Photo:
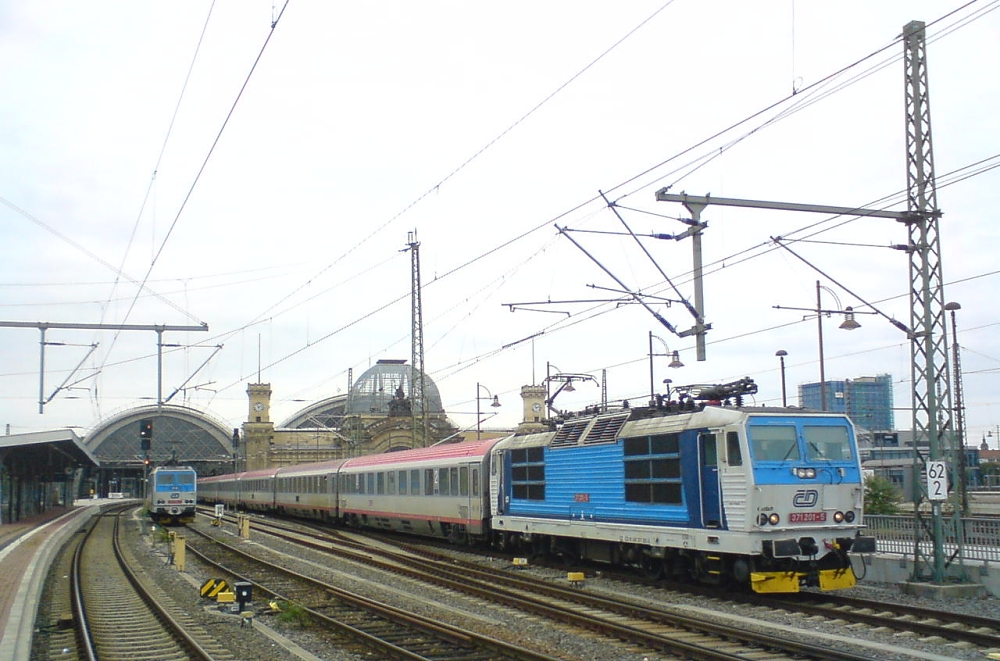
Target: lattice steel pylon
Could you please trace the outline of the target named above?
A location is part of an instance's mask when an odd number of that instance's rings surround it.
[[[963,556],[960,507],[954,508],[953,555],[946,561],[942,507],[943,500],[928,492],[928,480],[923,479],[929,463],[944,461],[948,454],[943,450],[954,442],[946,328],[939,228],[940,212],[937,205],[932,146],[925,34],[925,23],[911,20],[903,29],[905,75],[907,164],[907,216],[908,238],[911,315],[911,376],[913,405],[915,556],[912,580],[923,581],[929,578],[936,584],[944,581],[946,563]],[[918,450],[921,445],[928,447],[928,456],[923,458]],[[930,518],[920,507],[930,502]]]
[[[419,445],[426,446],[428,439],[428,419],[425,392],[424,350],[422,312],[419,248],[416,231],[408,233],[408,249],[411,254],[411,370],[410,386],[412,446],[418,447],[417,431],[418,425],[422,432]]]

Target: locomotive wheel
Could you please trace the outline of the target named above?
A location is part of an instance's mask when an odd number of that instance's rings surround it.
[[[640,561],[640,568],[644,576],[650,579],[656,580],[662,577],[664,573],[664,566],[662,560],[648,555],[643,555]]]

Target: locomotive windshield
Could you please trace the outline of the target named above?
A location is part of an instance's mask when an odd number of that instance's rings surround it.
[[[168,473],[158,473],[156,476],[156,484],[163,487],[180,486],[192,486],[195,484],[196,474],[193,472],[172,472]]]
[[[752,455],[756,462],[780,462],[804,460],[808,462],[848,462],[854,459],[848,426],[838,421],[835,425],[827,421],[806,422],[801,420],[796,424],[751,424],[748,428],[749,443]]]
[[[750,444],[753,457],[756,461],[778,461],[799,460],[800,454],[795,426],[789,425],[751,425],[749,429],[750,433]]]
[[[845,426],[807,426],[802,427],[806,444],[806,451],[807,459],[811,461],[848,461],[852,459],[852,455],[848,430]]]

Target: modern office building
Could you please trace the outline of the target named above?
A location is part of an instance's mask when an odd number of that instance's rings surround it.
[[[804,408],[846,413],[856,425],[870,431],[889,431],[894,429],[892,380],[890,375],[885,374],[877,376],[825,382],[825,388],[818,382],[799,385],[799,404]],[[825,394],[826,406],[821,405]]]

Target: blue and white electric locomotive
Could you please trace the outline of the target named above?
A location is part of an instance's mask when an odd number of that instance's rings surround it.
[[[146,504],[149,515],[153,520],[164,525],[178,525],[194,521],[197,496],[197,474],[193,468],[186,466],[164,466],[154,468],[150,473],[148,482]]]
[[[568,420],[556,431],[509,437],[494,445],[491,455],[490,502],[494,540],[503,547],[637,566],[656,577],[661,574],[723,584],[750,585],[756,592],[793,592],[808,584],[826,590],[852,587],[856,582],[848,553],[874,552],[874,538],[862,536],[863,479],[852,424],[845,415],[783,409],[709,405],[694,399],[727,399],[757,390],[750,379],[706,390],[685,404],[633,409]]]

